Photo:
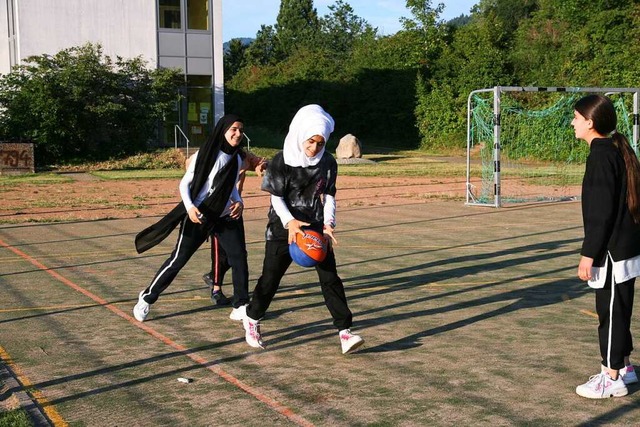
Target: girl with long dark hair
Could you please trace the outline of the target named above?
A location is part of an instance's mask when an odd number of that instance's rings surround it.
[[[577,101],[572,122],[576,137],[586,141],[590,147],[582,188],[582,210],[585,235],[578,270],[579,278],[587,281],[595,289],[596,309],[599,320],[598,330],[601,358],[601,372],[590,377],[589,381],[576,387],[576,394],[592,399],[624,396],[628,393],[627,384],[636,383],[638,379],[629,357],[633,347],[630,326],[633,305],[635,278],[640,275],[640,164],[626,137],[616,130],[617,120],[615,109],[610,99],[600,95],[589,95]]]

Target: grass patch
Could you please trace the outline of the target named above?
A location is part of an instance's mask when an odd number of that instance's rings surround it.
[[[24,201],[19,208],[20,211],[24,211],[30,208],[73,208],[85,206],[111,206],[109,200],[100,198],[79,197],[81,198],[58,198],[54,200],[38,200]]]
[[[339,174],[351,176],[374,176],[397,177],[405,176],[409,177],[413,176],[428,177],[441,177],[445,178],[454,177],[463,177],[466,173],[466,163],[453,163],[435,159],[420,154],[419,155],[406,153],[402,155],[365,155],[364,158],[376,162],[371,163],[339,164]]]
[[[565,164],[539,163],[531,164],[508,164],[502,169],[501,173],[504,178],[513,178],[526,179],[528,183],[535,185],[566,186],[581,185],[584,173],[584,164],[575,164],[569,165]]]
[[[363,158],[374,161],[370,163],[339,164],[340,175],[371,177],[377,176],[394,177],[421,177],[464,178],[466,174],[466,153],[449,151],[445,152],[427,152],[419,150],[393,150],[370,145],[363,148],[364,153]],[[84,171],[104,180],[167,179],[180,179],[184,173],[184,154],[179,150],[171,148],[149,153],[141,154],[124,159],[95,163],[89,163],[60,167],[59,172]],[[505,161],[501,173],[504,178],[526,178],[531,184],[544,185],[580,185],[585,168],[582,164],[572,165],[537,162],[525,163]],[[282,148],[284,135],[275,135],[257,128],[248,130],[251,140],[250,149],[253,154],[270,159]],[[72,178],[53,173],[39,173],[17,176],[0,176],[0,192],[2,187],[24,184],[44,184],[69,182]],[[481,176],[481,165],[473,163],[471,172],[472,176]],[[335,147],[333,143],[327,148],[335,154]],[[194,153],[198,147],[193,147]]]
[[[116,209],[123,210],[131,210],[144,209],[146,205],[142,204],[119,204],[115,206]]]
[[[30,420],[26,411],[22,409],[16,409],[7,411],[0,412],[0,427],[29,427],[33,425]]]
[[[106,161],[96,162],[87,162],[54,167],[58,171],[65,172],[88,171],[110,170],[165,169],[183,169],[186,158],[182,151],[178,149],[171,148],[169,149],[160,149],[153,152],[139,154],[120,159],[111,159]]]
[[[255,155],[260,157],[264,157],[269,159],[273,157],[278,151],[281,151],[281,149],[271,148],[255,147],[251,147],[251,152]]]
[[[54,201],[38,200],[27,202],[23,203],[22,209],[35,208],[51,208],[58,207],[67,206],[66,201]]]
[[[184,169],[157,169],[153,170],[143,169],[139,170],[119,170],[97,171],[91,172],[91,174],[102,179],[109,180],[124,180],[147,179],[170,179],[181,178],[184,174]]]
[[[55,184],[64,183],[72,181],[72,178],[53,173],[35,173],[33,174],[29,174],[10,176],[0,176],[0,188],[4,186],[13,186],[25,184],[41,185],[46,184]]]
[[[15,224],[23,224],[27,223],[36,224],[44,224],[63,223],[68,222],[68,219],[55,218],[51,219],[46,218],[42,219],[32,219],[34,218],[25,220],[23,219],[0,219],[0,225]],[[110,219],[110,217],[105,217],[104,219]]]

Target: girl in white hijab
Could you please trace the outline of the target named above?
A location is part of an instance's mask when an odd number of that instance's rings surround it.
[[[255,288],[251,301],[246,307],[246,316],[244,320],[245,338],[250,347],[265,348],[261,338],[259,320],[264,316],[279,286],[281,280],[292,262],[287,245],[295,240],[295,235],[308,228],[327,235],[336,243],[333,233],[335,226],[335,204],[337,164],[333,156],[325,150],[326,143],[334,129],[334,120],[321,106],[313,104],[301,108],[293,118],[281,152],[277,153],[270,162],[263,180],[262,190],[271,193],[271,204],[266,232],[266,247],[262,273]],[[333,324],[338,330],[343,354],[351,353],[363,344],[364,340],[359,336],[351,333],[352,314],[348,307],[343,284],[337,272],[334,252],[330,244],[326,258],[315,266],[326,305],[333,319]]]
[[[304,142],[316,135],[322,136],[326,144],[334,128],[334,121],[332,117],[318,105],[312,104],[301,108],[293,118],[289,128],[289,131],[285,139],[283,153],[285,163],[290,166],[297,167],[305,167],[317,165],[325,151],[324,144],[318,154],[310,158],[305,154],[303,146]]]

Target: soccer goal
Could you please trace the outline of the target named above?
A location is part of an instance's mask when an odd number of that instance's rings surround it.
[[[618,120],[617,131],[626,135],[637,154],[640,125],[638,117],[640,88],[520,87],[496,87],[472,91],[468,97],[467,120],[467,151],[466,204],[470,205],[498,207],[514,203],[561,200],[569,200],[579,198],[585,160],[588,154],[588,144],[576,139],[571,124],[573,117],[573,106],[577,100],[589,93],[600,93],[610,97],[616,107]]]

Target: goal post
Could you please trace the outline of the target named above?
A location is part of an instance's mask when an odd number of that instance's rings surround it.
[[[639,101],[640,88],[529,87],[507,86],[496,86],[492,88],[474,90],[468,96],[467,117],[466,205],[502,207],[505,203],[511,203],[550,200],[564,200],[578,196],[584,161],[589,150],[585,143],[576,140],[571,125],[574,101],[589,93],[599,93],[613,98],[618,117],[618,131],[626,135],[637,154],[640,134]]]

